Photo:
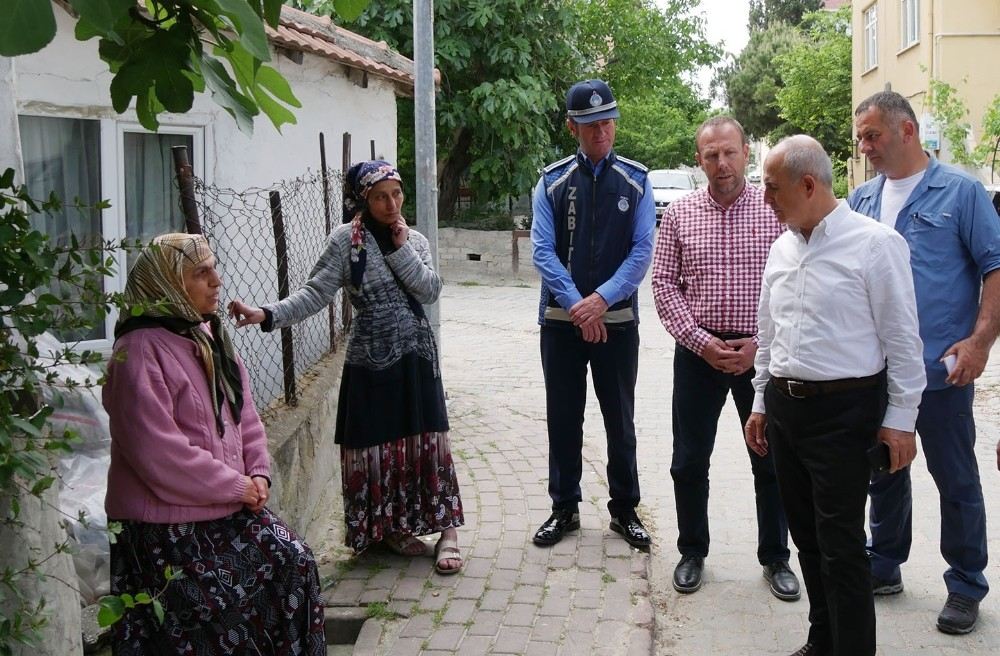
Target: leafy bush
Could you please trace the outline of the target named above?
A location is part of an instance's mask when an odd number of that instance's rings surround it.
[[[56,482],[51,462],[52,455],[71,452],[76,439],[72,432],[55,432],[46,423],[61,402],[59,391],[100,384],[100,376],[79,381],[58,376],[57,367],[67,364],[93,364],[102,360],[99,352],[74,350],[74,344],[64,345],[56,352],[41,352],[37,343],[45,332],[62,335],[85,332],[102,321],[114,306],[121,307],[121,295],[104,293],[101,279],[113,273],[115,251],[126,244],[107,242],[84,245],[71,235],[65,244],[55,244],[32,225],[32,216],[60,209],[61,201],[53,195],[41,203],[30,197],[25,186],[14,184],[14,169],[7,169],[0,178],[0,272],[0,485],[5,503],[0,510],[0,531],[16,534],[25,527],[20,501],[30,495],[39,498]],[[35,645],[47,621],[45,599],[30,599],[23,585],[48,576],[42,567],[47,560],[70,549],[67,541],[62,541],[47,554],[5,554],[6,564],[0,572],[0,600],[5,601],[0,614],[0,654],[11,653],[14,644]]]

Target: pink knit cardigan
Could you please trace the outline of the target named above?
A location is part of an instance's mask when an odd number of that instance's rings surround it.
[[[179,523],[221,518],[242,508],[241,498],[247,483],[243,476],[271,476],[265,431],[253,403],[246,370],[240,361],[245,401],[240,424],[235,423],[229,407],[224,403],[225,435],[218,435],[208,381],[194,342],[160,327],[130,331],[116,342],[102,399],[109,416],[112,445],[105,509],[110,520],[135,520],[154,523]]]

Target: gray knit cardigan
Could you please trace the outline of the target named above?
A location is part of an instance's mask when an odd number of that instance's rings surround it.
[[[421,304],[433,303],[439,298],[443,283],[432,267],[429,243],[423,235],[411,229],[406,243],[394,252],[383,256],[374,237],[368,230],[364,229],[364,246],[367,252],[367,261],[361,288],[354,288],[350,282],[351,224],[343,224],[332,232],[327,246],[303,286],[282,301],[264,306],[273,314],[273,329],[295,324],[318,312],[334,301],[336,292],[342,288],[346,290],[355,312],[348,340],[346,364],[373,370],[389,368],[407,354],[414,353],[432,363],[436,378],[440,376],[437,353],[432,329],[426,318],[419,318],[414,315],[401,286]]]

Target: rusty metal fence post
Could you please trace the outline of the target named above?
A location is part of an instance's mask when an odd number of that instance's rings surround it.
[[[279,301],[287,298],[289,294],[288,251],[279,191],[270,191],[269,197],[275,244],[275,250],[277,269],[278,291]],[[287,404],[293,406],[297,405],[297,397],[295,377],[294,348],[292,331],[290,327],[280,328],[281,334],[285,400]]]
[[[190,234],[203,234],[203,232],[198,213],[198,208],[194,193],[194,181],[193,170],[190,164],[186,146],[172,146],[172,153],[176,178],[179,189],[181,210],[184,215],[186,232]]]
[[[321,175],[323,191],[324,215],[325,234],[329,238],[332,229],[331,222],[330,193],[324,134],[320,131],[319,136],[319,141],[321,165]],[[331,352],[336,352],[337,348],[336,343],[336,309],[335,304],[331,303],[328,307],[329,335]]]
[[[351,165],[351,133],[345,132],[342,137],[342,170],[346,180],[346,174]],[[352,318],[352,308],[346,289],[342,299],[342,319],[343,329],[346,333],[349,331]],[[353,217],[344,216],[341,220],[345,223],[351,221]]]

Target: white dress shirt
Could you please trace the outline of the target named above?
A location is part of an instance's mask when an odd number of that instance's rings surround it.
[[[887,226],[853,211],[843,201],[813,229],[808,242],[798,230],[788,230],[772,244],[764,272],[758,315],[760,340],[756,361],[754,412],[765,412],[763,392],[771,376],[812,382],[865,377],[878,373],[887,366],[889,403],[882,426],[913,432],[925,377],[908,246],[902,236]]]

